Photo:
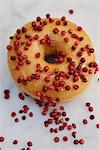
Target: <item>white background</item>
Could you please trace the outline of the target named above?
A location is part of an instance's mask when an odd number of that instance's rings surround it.
[[[11,77],[8,70],[7,61],[7,52],[6,47],[9,43],[9,36],[13,35],[17,28],[21,27],[25,23],[32,20],[37,16],[43,17],[47,12],[51,13],[53,17],[61,17],[62,15],[66,15],[68,19],[84,27],[84,28],[88,33],[90,37],[93,42],[96,52],[96,56],[98,63],[99,61],[99,21],[99,17],[98,13],[99,7],[99,0],[0,0],[0,135],[5,135],[5,142],[0,145],[3,150],[19,150],[26,145],[26,140],[32,139],[33,143],[33,150],[92,150],[99,150],[99,130],[95,128],[95,123],[99,121],[99,83],[97,80],[98,76],[95,76],[92,82],[86,91],[78,98],[74,101],[69,102],[64,104],[67,113],[71,120],[78,124],[77,132],[78,130],[78,138],[82,137],[85,139],[85,143],[83,146],[79,145],[76,146],[72,144],[73,139],[69,135],[69,139],[68,143],[60,142],[58,145],[51,141],[53,137],[46,128],[43,127],[43,121],[48,117],[42,117],[40,114],[40,110],[35,104],[31,98],[27,98],[24,102],[19,100],[17,95],[20,90],[16,86]],[[30,106],[30,110],[32,110],[34,114],[34,119],[29,118],[25,121],[21,121],[17,124],[15,124],[10,116],[11,111],[16,111],[24,105],[24,104],[28,104]],[[89,116],[89,112],[87,110],[84,105],[86,101],[91,101],[91,102],[95,109],[94,113],[97,118],[93,121],[89,122],[88,126],[84,127],[82,124],[82,119]],[[6,87],[11,89],[11,99],[8,101],[3,99],[3,91]],[[13,146],[12,141],[16,138],[20,139],[19,146]],[[72,8],[74,11],[74,15],[68,15],[68,10]],[[61,132],[60,136],[64,135],[64,132]],[[66,132],[67,136],[69,133]]]

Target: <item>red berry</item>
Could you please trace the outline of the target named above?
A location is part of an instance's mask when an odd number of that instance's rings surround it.
[[[49,67],[47,66],[46,67],[45,65],[44,70],[46,73],[49,69]]]
[[[21,36],[20,35],[16,35],[16,39],[19,40],[20,40]]]
[[[50,14],[48,12],[46,15],[46,18],[50,18]]]
[[[26,113],[28,112],[28,109],[24,109],[23,112]]]
[[[89,110],[91,112],[93,112],[93,107],[89,107],[88,111]]]
[[[75,146],[76,145],[80,142],[76,139],[74,141]]]
[[[12,48],[9,44],[7,47],[8,50],[11,50]]]
[[[29,112],[29,116],[32,117],[33,117],[33,113],[31,112]]]
[[[20,94],[18,95],[21,100],[24,100],[25,98],[23,94],[22,93],[18,93]]]
[[[48,89],[48,87],[47,86],[43,86],[42,91],[46,92]]]
[[[45,82],[50,82],[50,78],[47,76],[44,78]]]
[[[14,46],[19,46],[19,41],[14,41]]]
[[[68,32],[70,34],[72,34],[73,30],[71,29],[69,29]]]
[[[22,32],[25,33],[27,29],[24,27],[22,27]]]
[[[62,116],[66,116],[66,112],[64,110],[62,113]]]
[[[67,142],[68,141],[68,137],[66,136],[64,136],[63,139],[63,141]]]
[[[46,111],[42,111],[42,115],[46,115]]]
[[[50,132],[53,133],[54,131],[54,129],[52,128],[50,128]]]
[[[82,41],[83,41],[83,37],[79,37],[79,40]]]
[[[65,31],[62,31],[61,34],[62,35],[64,36],[66,33]]]
[[[99,123],[98,124],[97,122],[96,127],[99,128]]]
[[[25,120],[26,118],[26,116],[22,116],[22,120]]]
[[[63,122],[63,126],[66,127],[67,126],[67,122]]]
[[[41,39],[40,42],[40,44],[44,45],[46,41],[44,40],[46,39]]]
[[[12,117],[15,117],[16,115],[15,111],[14,113],[13,111],[11,114]]]
[[[59,137],[55,137],[54,140],[56,143],[60,141]]]
[[[63,118],[59,120],[59,123],[63,123],[64,122]]]
[[[20,121],[19,120],[18,118],[15,118],[15,121],[16,123]]]
[[[74,44],[71,48],[73,51],[76,50],[76,46]]]
[[[35,40],[39,39],[39,35],[35,35],[34,38]]]
[[[23,110],[19,110],[19,113],[22,114],[23,112]]]
[[[58,129],[56,127],[54,130],[55,133],[58,133]]]
[[[19,29],[17,29],[16,33],[17,31],[17,34],[20,34],[21,30]]]
[[[78,85],[74,85],[73,87],[75,90],[79,89],[79,86]]]
[[[53,120],[52,119],[48,119],[48,123],[51,124],[53,123]]]
[[[76,132],[72,132],[72,135],[75,139],[76,137]]]
[[[61,131],[64,130],[64,126],[59,126],[59,130]]]
[[[4,97],[5,99],[9,99],[10,97],[10,95],[9,94],[5,94]]]
[[[63,86],[62,87],[65,85],[65,81],[59,81],[59,86]]]
[[[32,146],[32,142],[30,141],[28,141],[27,144],[27,146],[31,147]]]
[[[83,121],[83,124],[88,124],[88,122],[85,118]]]
[[[63,24],[65,26],[67,26],[67,21],[64,21]]]
[[[14,61],[16,58],[15,56],[11,56],[10,59]]]
[[[69,124],[67,127],[68,130],[71,130],[72,128],[71,124],[70,126]]]
[[[56,25],[60,25],[61,22],[60,21],[56,21]]]
[[[44,124],[45,127],[48,127],[49,125],[48,121],[45,121]]]
[[[9,94],[10,91],[7,89],[5,89],[4,92],[4,94]]]
[[[77,42],[76,40],[75,45],[78,46],[80,42],[78,40]]]
[[[40,56],[40,52],[37,52],[35,55],[36,58],[39,58]]]
[[[64,106],[60,106],[60,110],[64,110]]]
[[[65,15],[64,17],[63,15],[61,18],[61,21],[65,21],[66,19]]]
[[[15,144],[18,144],[18,142],[19,141],[15,140],[14,139],[13,144],[17,145]]]
[[[95,117],[94,115],[90,115],[90,117],[88,117],[92,120],[96,118]]]
[[[68,92],[70,90],[70,86],[68,85],[67,84],[65,88]]]
[[[27,59],[26,62],[27,64],[31,64],[31,61]]]
[[[82,139],[80,139],[79,142],[80,144],[84,144],[84,140]]]
[[[82,31],[82,27],[80,26],[78,26],[77,29],[78,31]]]
[[[4,142],[4,137],[0,136],[0,142]]]
[[[71,120],[67,117],[67,118],[64,119],[67,121]]]
[[[64,38],[64,42],[67,42],[65,43],[69,42],[69,38]]]
[[[84,57],[83,57],[79,60],[83,63],[86,61]]]
[[[69,12],[71,14],[75,13],[74,12],[73,9],[70,9]]]
[[[53,33],[57,34],[59,31],[57,28],[54,28],[53,31]]]
[[[29,108],[26,104],[25,106],[24,104],[23,109],[29,110]]]
[[[38,23],[41,19],[42,18],[38,16],[36,19]]]
[[[72,123],[72,127],[75,129],[76,128],[76,124],[74,123]]]

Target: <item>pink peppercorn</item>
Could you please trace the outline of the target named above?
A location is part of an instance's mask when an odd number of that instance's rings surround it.
[[[54,133],[58,133],[58,129],[56,127],[54,130]]]
[[[20,121],[19,120],[18,118],[15,118],[15,121],[16,123]]]
[[[62,113],[62,116],[66,117],[64,116],[66,116],[66,112],[64,110]]]
[[[18,144],[18,142],[19,141],[15,140],[13,142],[14,145]]]
[[[80,144],[84,144],[84,140],[82,139],[80,139],[79,142]]]
[[[49,69],[49,67],[47,66],[46,67],[45,65],[44,70],[46,73]]]
[[[15,117],[16,115],[15,111],[14,113],[13,111],[11,114],[12,117]]]
[[[88,111],[89,110],[91,112],[93,112],[93,107],[89,107]]]
[[[88,124],[88,122],[85,118],[83,121],[83,124]]]
[[[4,140],[5,140],[3,136],[0,136],[0,142],[4,142]]]
[[[80,26],[78,26],[77,29],[78,31],[82,31],[82,27]]]
[[[88,117],[92,120],[96,118],[95,117],[94,115],[90,115],[90,117]]]
[[[74,141],[75,146],[76,145],[80,142],[76,139]]]
[[[40,56],[40,52],[37,52],[35,55],[36,58],[39,58]]]
[[[63,126],[66,127],[67,126],[67,122],[63,122]]]
[[[86,102],[86,106],[89,107],[91,105],[90,102]]]
[[[69,12],[71,14],[75,13],[74,12],[73,9],[70,9]]]
[[[24,100],[25,98],[23,94],[22,93],[18,93],[20,94],[18,95],[21,100]]]
[[[72,128],[71,124],[70,126],[69,124],[67,127],[68,130],[71,130]]]
[[[64,106],[60,106],[60,110],[64,110]]]
[[[68,141],[68,137],[66,136],[64,136],[63,139],[64,142],[67,142]]]
[[[55,137],[54,140],[56,143],[60,141],[59,137]]]
[[[54,129],[52,128],[50,128],[50,132],[53,133],[54,131]]]
[[[29,112],[29,116],[32,117],[33,117],[33,113],[31,112]]]
[[[27,144],[27,146],[31,147],[32,146],[32,142],[30,141],[28,141]]]
[[[22,120],[26,120],[26,116],[22,116]]]
[[[99,123],[97,123],[96,126],[96,128],[99,128]]]
[[[76,137],[76,132],[72,132],[72,135],[75,139]]]
[[[72,123],[72,127],[75,129],[76,128],[76,124],[74,123]]]

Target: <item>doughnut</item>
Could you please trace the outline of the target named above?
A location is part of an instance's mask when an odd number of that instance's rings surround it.
[[[91,81],[93,76],[97,71],[97,64],[95,60],[95,57],[93,45],[89,37],[82,27],[71,22],[64,16],[60,18],[51,18],[50,14],[46,14],[46,18],[37,17],[36,20],[28,23],[21,28],[16,30],[15,36],[10,37],[10,43],[7,47],[8,53],[8,66],[13,79],[16,83],[24,92],[37,99],[42,101],[51,102],[63,102],[67,101],[72,100],[83,92]]]

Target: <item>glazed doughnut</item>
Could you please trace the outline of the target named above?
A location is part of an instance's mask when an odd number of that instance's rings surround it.
[[[26,24],[22,28],[17,30],[13,37],[10,37],[11,40],[9,45],[7,46],[8,52],[8,63],[9,69],[13,78],[18,86],[26,93],[35,98],[39,100],[45,101],[62,102],[66,101],[71,100],[75,97],[83,92],[91,81],[93,74],[95,74],[97,70],[97,63],[95,62],[95,58],[94,49],[91,40],[81,26],[79,26],[69,21],[64,16],[60,18],[62,19],[56,18],[51,18],[49,13],[48,15],[47,13],[46,18],[42,19],[39,17],[36,18],[36,20]]]

